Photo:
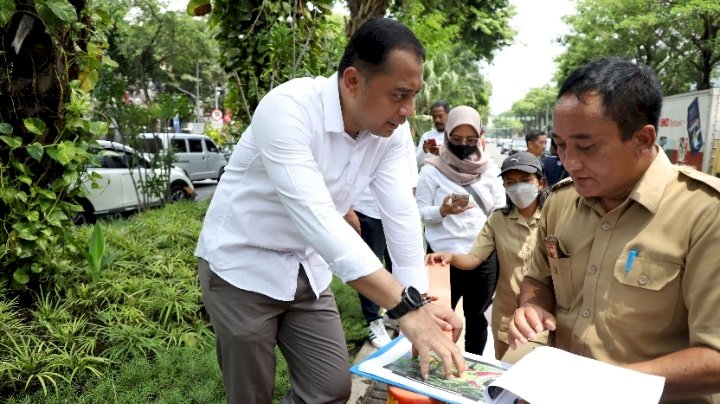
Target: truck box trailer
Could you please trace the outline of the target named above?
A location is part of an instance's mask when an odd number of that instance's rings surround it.
[[[657,136],[657,142],[674,164],[691,166],[699,170],[715,176],[720,176],[720,162],[718,152],[720,145],[720,87],[707,90],[698,91],[669,96],[664,98]]]

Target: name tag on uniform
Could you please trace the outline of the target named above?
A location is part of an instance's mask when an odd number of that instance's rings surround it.
[[[560,259],[560,254],[559,243],[557,237],[553,235],[548,235],[545,239],[545,243],[547,254],[549,259]]]

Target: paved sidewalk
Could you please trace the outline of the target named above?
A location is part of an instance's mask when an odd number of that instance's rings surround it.
[[[353,374],[352,373],[351,378],[352,387],[351,390],[351,396],[347,403],[354,404],[385,404],[387,401],[387,385]],[[355,359],[356,363],[377,350],[367,340],[358,353]]]

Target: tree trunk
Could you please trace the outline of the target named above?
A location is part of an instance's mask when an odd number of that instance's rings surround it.
[[[718,38],[718,32],[720,28],[711,14],[703,17],[704,27],[704,31],[701,38],[700,57],[700,69],[698,77],[697,90],[703,90],[711,88],[711,78],[715,63],[712,62],[717,56],[715,53],[714,45]]]
[[[388,6],[388,0],[348,0],[347,2],[350,10],[350,19],[347,24],[346,31],[348,38],[349,38],[355,33],[357,29],[370,19],[376,17],[382,17],[386,14]]]

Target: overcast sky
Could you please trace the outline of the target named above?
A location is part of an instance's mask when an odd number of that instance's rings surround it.
[[[568,30],[561,20],[561,16],[574,13],[574,7],[571,0],[509,0],[516,8],[516,15],[510,23],[517,32],[513,45],[505,48],[496,55],[492,65],[483,68],[483,72],[492,84],[493,92],[490,101],[491,115],[499,114],[510,109],[512,103],[520,99],[532,88],[551,83],[556,67],[553,59],[562,52],[562,47],[553,41]],[[186,7],[188,0],[169,0],[170,9],[182,10]]]
[[[490,101],[491,115],[499,114],[510,109],[512,103],[520,99],[532,88],[551,83],[556,69],[553,59],[563,51],[562,47],[554,39],[568,31],[567,27],[561,20],[561,16],[574,13],[574,7],[571,0],[510,0],[516,8],[516,15],[510,23],[517,32],[514,44],[500,51],[495,57],[492,65],[484,68],[483,72],[492,84],[493,90]]]

